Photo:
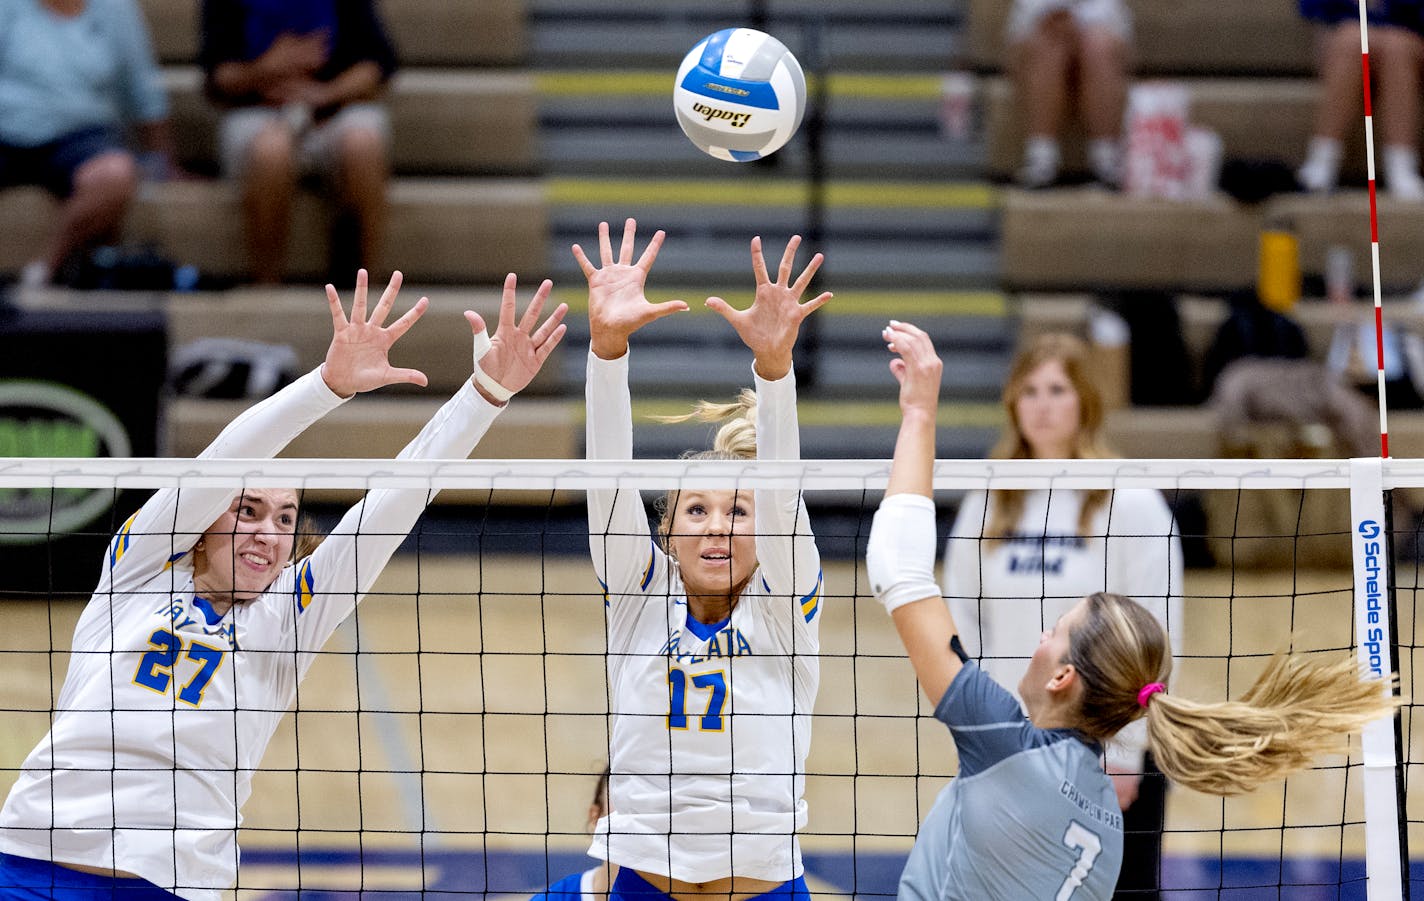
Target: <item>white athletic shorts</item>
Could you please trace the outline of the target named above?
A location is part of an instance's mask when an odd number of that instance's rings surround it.
[[[331,118],[315,124],[298,121],[291,122],[291,126],[301,131],[296,153],[299,175],[316,174],[326,178],[335,171],[340,136],[350,129],[365,129],[377,131],[389,148],[391,131],[388,113],[384,105],[377,103],[355,103],[343,107]],[[252,142],[271,122],[289,120],[289,111],[276,107],[260,106],[235,109],[223,114],[220,129],[220,161],[224,175],[238,178],[243,174]]]
[[[1123,0],[1014,0],[1006,25],[1006,37],[1009,44],[1017,43],[1030,36],[1044,17],[1056,11],[1067,10],[1081,28],[1094,27],[1108,31],[1125,42],[1130,42],[1132,35],[1132,17]]]

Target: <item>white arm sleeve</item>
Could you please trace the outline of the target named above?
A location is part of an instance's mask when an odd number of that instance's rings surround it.
[[[653,540],[646,512],[638,491],[596,489],[587,492],[590,551],[595,572],[612,605],[624,597],[640,593],[652,585],[657,571],[665,567],[664,556]],[[631,351],[616,360],[603,360],[590,350],[587,359],[586,396],[586,455],[588,459],[630,460],[632,456],[632,423],[631,400],[628,385],[628,363]]]
[[[223,513],[237,493],[234,488],[161,488],[119,530],[109,547],[99,591],[112,587],[116,592],[139,585],[188,552],[201,534]],[[294,438],[344,401],[327,387],[318,370],[314,370],[236,417],[200,455],[198,459],[271,458]]]
[[[293,592],[302,674],[337,627],[349,616],[364,593],[368,591],[436,493],[427,489],[372,489],[346,515],[312,555],[297,564]],[[395,459],[466,459],[503,408],[490,405],[467,380],[460,390],[438,410],[422,430]]]
[[[929,598],[940,597],[940,591],[933,574],[937,539],[934,502],[919,494],[896,494],[884,498],[874,516],[867,547],[867,573],[872,591],[890,613],[902,605]]]
[[[760,569],[772,596],[792,596],[802,609],[796,620],[804,625],[816,621],[822,598],[822,573],[819,554],[801,493],[793,489],[760,490],[756,493],[755,516],[756,547]],[[758,460],[800,460],[796,386],[794,372],[774,381],[763,379],[752,371],[758,399],[756,417]]]

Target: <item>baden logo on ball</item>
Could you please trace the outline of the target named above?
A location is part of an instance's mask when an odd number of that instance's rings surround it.
[[[791,140],[800,124],[806,108],[806,86],[803,71],[792,52],[776,38],[754,29],[730,28],[716,32],[698,43],[685,57],[678,71],[673,101],[679,125],[695,146],[717,159],[739,162],[753,161],[775,152]]]

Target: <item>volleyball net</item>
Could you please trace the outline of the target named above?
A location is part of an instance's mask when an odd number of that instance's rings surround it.
[[[866,586],[862,551],[889,470],[887,461],[728,462],[724,461],[8,460],[0,467],[0,507],[28,512],[6,527],[5,559],[31,561],[61,539],[89,538],[97,547],[84,578],[97,583],[104,546],[146,492],[163,487],[296,488],[309,509],[337,512],[370,487],[444,491],[356,611],[323,647],[255,772],[241,830],[237,896],[251,899],[526,896],[594,864],[585,853],[595,781],[606,765],[614,706],[607,679],[607,610],[590,562],[583,499],[588,489],[637,489],[649,498],[673,488],[800,489],[807,500],[825,574],[820,603],[820,683],[805,770],[809,823],[799,834],[809,883],[816,895],[890,897],[920,822],[958,768],[953,743],[922,698],[893,626]],[[1398,671],[1403,694],[1415,699],[1420,541],[1412,517],[1424,484],[1424,464],[1412,461],[944,461],[936,469],[941,548],[964,492],[988,489],[1158,490],[1176,514],[1177,530],[1134,540],[1179,541],[1186,557],[1179,620],[1168,623],[1180,644],[1170,690],[1202,701],[1239,697],[1277,650],[1319,655],[1351,652],[1379,676]],[[1398,722],[1384,721],[1304,773],[1246,796],[1224,800],[1169,788],[1161,865],[1164,898],[1405,898],[1410,842],[1424,823],[1408,781],[1424,754],[1410,700]],[[76,622],[89,596],[0,583],[0,794],[19,778],[22,762],[54,722]],[[176,729],[187,709],[177,677],[168,685]],[[64,512],[84,505],[104,512],[77,528]],[[1029,637],[1049,625],[1035,608],[1020,617]],[[685,703],[708,701],[707,692],[686,688]]]

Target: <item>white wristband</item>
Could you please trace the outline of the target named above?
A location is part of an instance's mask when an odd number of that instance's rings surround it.
[[[475,383],[485,390],[490,396],[501,402],[506,402],[516,393],[502,385],[482,370],[479,361],[488,353],[492,345],[487,330],[482,330],[474,334],[473,343],[474,348],[473,377]]]
[[[915,494],[895,494],[883,499],[873,519],[867,550],[867,570],[872,590],[889,613],[908,603],[943,595],[933,573],[937,542],[934,502],[928,498]]]

